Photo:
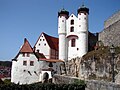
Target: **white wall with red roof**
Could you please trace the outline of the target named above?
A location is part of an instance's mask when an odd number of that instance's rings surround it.
[[[42,33],[37,41],[37,42],[34,47],[35,47],[35,52],[39,51],[39,53],[41,53],[48,59],[50,59],[50,46],[48,44],[48,42],[47,42],[45,37],[43,33]]]

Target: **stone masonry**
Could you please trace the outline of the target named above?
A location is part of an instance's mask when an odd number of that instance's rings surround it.
[[[120,85],[119,84],[111,83],[106,82],[108,83],[104,82],[106,81],[92,80],[85,80],[86,86],[85,90],[120,90]],[[69,83],[74,83],[75,80],[81,80],[79,78],[75,77],[66,76],[58,75],[54,75],[53,80],[54,83],[57,84],[61,84],[62,82],[62,84],[66,83],[71,84]]]
[[[113,44],[115,46],[120,46],[120,11],[114,15],[107,20],[105,22],[104,30],[103,31],[99,33],[99,39],[98,37],[99,41],[102,41],[104,45],[105,46],[109,46]]]

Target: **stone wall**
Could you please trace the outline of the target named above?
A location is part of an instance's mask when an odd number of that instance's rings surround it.
[[[120,31],[119,33],[120,29],[120,11],[118,11],[118,12],[114,14],[108,19],[104,22],[104,27],[103,31],[99,33],[98,40],[104,42],[102,43],[106,46],[110,46],[112,44],[115,46],[120,46]]]
[[[120,46],[120,20],[118,21],[106,28],[101,32],[99,34],[99,41],[102,41],[105,47],[106,46],[111,46],[109,45],[114,44],[114,46]]]
[[[86,84],[86,86],[87,86],[85,90],[120,90],[120,85],[112,83],[105,82],[101,81],[93,80],[85,80]],[[66,83],[71,84],[69,83],[74,83],[75,80],[77,80],[75,79],[80,80],[79,78],[66,76],[54,75],[53,82],[57,84]]]
[[[94,80],[92,79],[97,80],[101,80],[109,82],[113,81],[112,80],[112,63],[113,61],[111,61],[111,57],[106,55],[103,57],[104,56],[97,57],[97,55],[93,56],[93,58],[89,58],[86,60],[82,59],[80,65],[80,76],[79,76],[82,80],[82,78],[85,79]],[[118,55],[116,55],[114,59],[114,65],[115,65],[114,67],[115,79],[115,83],[120,84],[120,54]]]
[[[105,82],[101,81],[93,80],[89,80],[85,82],[87,83],[86,84],[87,86],[85,90],[120,90],[120,85],[112,83]]]
[[[114,14],[108,19],[104,22],[104,28],[106,28],[113,24],[114,23],[120,20],[120,11],[118,11],[118,12]]]
[[[97,50],[95,51],[91,52],[94,54],[93,55],[87,58],[83,57],[84,58],[74,58],[71,60],[67,62],[66,61],[65,67],[66,67],[65,71],[66,70],[66,75],[64,72],[64,76],[65,75],[73,77],[78,77],[82,79],[95,80],[102,80],[110,82],[112,81],[112,66],[111,55],[110,57],[109,53],[108,51],[102,50]],[[115,72],[115,82],[119,84],[120,84],[120,54],[116,55],[115,54],[114,62],[115,66],[114,70],[115,70],[114,74]],[[95,53],[93,53],[93,52],[97,52]],[[107,52],[108,52],[107,54],[106,52]],[[89,56],[89,53],[88,54]]]
[[[66,67],[67,75],[70,76],[79,77],[80,66],[81,58],[77,57],[78,58],[74,58],[70,60],[66,63]]]

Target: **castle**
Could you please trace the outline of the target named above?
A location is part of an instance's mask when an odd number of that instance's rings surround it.
[[[14,59],[12,59],[12,65],[11,78],[11,82],[22,84],[29,84],[42,81],[45,72],[46,74],[46,71],[49,75],[49,79],[52,78],[52,74],[53,72],[56,73],[61,74],[61,69],[63,68],[59,65],[66,61],[76,57],[81,57],[88,52],[88,21],[89,9],[82,5],[77,11],[77,17],[73,14],[72,13],[69,17],[69,12],[64,9],[58,12],[58,29],[59,39],[48,35],[43,32],[41,34],[33,48],[31,46],[27,39],[25,37],[24,43],[20,49],[19,53],[18,53]]]

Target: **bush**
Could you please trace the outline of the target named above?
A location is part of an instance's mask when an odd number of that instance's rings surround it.
[[[46,84],[39,83],[27,85],[22,85],[14,84],[10,83],[12,84],[1,84],[0,86],[0,90],[85,90],[85,85],[73,84],[59,84],[45,83]]]
[[[10,84],[11,83],[11,79],[5,79],[4,82],[6,84]]]

